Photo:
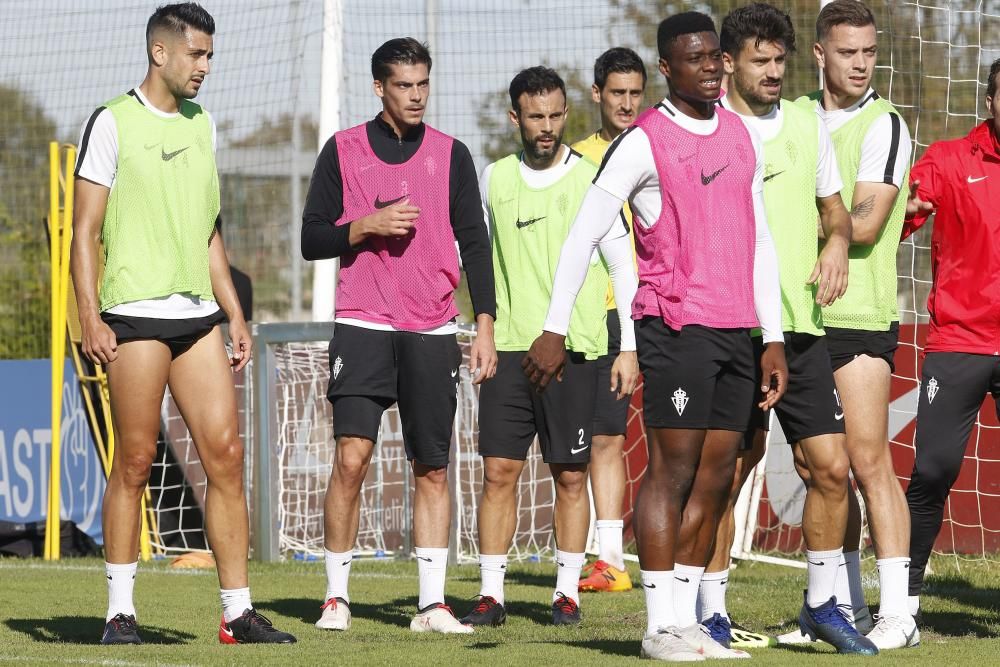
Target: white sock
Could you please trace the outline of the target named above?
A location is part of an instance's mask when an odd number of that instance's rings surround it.
[[[625,570],[623,547],[623,520],[596,520],[595,525],[598,534],[599,550],[599,559],[604,561],[621,570]]]
[[[106,574],[108,582],[108,606],[106,618],[106,623],[119,613],[135,616],[136,612],[133,603],[133,594],[134,582],[137,569],[137,562],[129,564],[112,564],[106,562]]]
[[[856,550],[844,553],[844,560],[849,588],[850,600],[852,608],[852,614],[867,607],[862,583],[860,551]]]
[[[673,589],[674,605],[675,614],[678,626],[683,628],[695,625],[699,622],[696,611],[699,587],[705,568],[679,564],[675,564]]]
[[[673,597],[674,571],[652,571],[640,570],[641,579],[645,596],[647,615],[647,635],[655,634],[661,627],[677,626],[677,621],[674,609]]]
[[[705,572],[702,576],[699,591],[698,617],[700,622],[708,621],[716,612],[723,617],[729,618],[726,606],[726,596],[729,574],[728,569],[717,572]]]
[[[880,584],[880,603],[879,612],[881,616],[890,615],[906,616],[911,615],[908,610],[908,593],[910,557],[896,557],[876,560]]]
[[[573,553],[556,550],[557,578],[556,585],[553,595],[553,603],[560,594],[572,599],[579,605],[580,599],[578,585],[582,568],[586,559],[586,553]]]
[[[822,551],[806,550],[807,562],[807,604],[811,607],[816,607],[825,603],[834,596],[837,585],[838,575],[841,569],[840,565],[843,555],[842,547],[834,550]],[[838,597],[838,603],[848,604],[849,600],[842,600]]]
[[[444,594],[448,552],[448,548],[428,548],[416,547],[415,551],[418,563],[419,591],[418,609],[424,609],[433,604],[444,603]]]
[[[244,611],[252,607],[249,587],[235,589],[220,589],[220,595],[223,608],[223,614],[224,618],[227,623],[241,616]]]
[[[352,551],[344,552],[332,552],[325,549],[325,566],[327,578],[327,588],[324,602],[332,598],[340,598],[349,603],[348,584],[353,555]]]
[[[480,554],[479,561],[480,565],[481,583],[480,595],[492,597],[500,604],[504,604],[504,582],[508,560],[507,554],[495,555]]]
[[[911,616],[916,616],[920,609],[920,596],[908,596],[908,609]]]

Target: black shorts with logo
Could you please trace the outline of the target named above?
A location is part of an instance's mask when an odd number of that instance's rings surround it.
[[[479,436],[479,451],[481,456],[525,460],[534,438],[538,435],[543,460],[550,464],[586,464],[590,460],[592,429],[596,388],[597,361],[586,361],[582,354],[569,352],[561,383],[554,378],[543,392],[537,392],[523,372],[522,363],[525,352],[499,351],[496,375],[482,385],[480,393]]]
[[[687,325],[678,330],[671,329],[659,317],[646,317],[636,323],[636,331],[639,366],[644,378],[644,421],[648,428],[714,429],[744,432],[750,416],[751,401],[756,394],[755,363],[749,329],[719,329],[697,325]]]
[[[834,433],[844,433],[844,415],[834,380],[832,367],[825,337],[802,333],[786,332],[784,336],[786,357],[789,373],[787,391],[774,409],[788,443],[794,443],[809,437]],[[769,414],[758,407],[759,396],[753,400],[751,417],[743,449],[750,449],[754,432],[758,430],[768,430]],[[759,360],[764,350],[762,337],[753,337],[755,359]],[[755,366],[756,372],[756,385],[761,383],[760,366],[758,362]]]
[[[626,431],[630,396],[617,399],[617,391],[610,391],[612,367],[620,351],[621,328],[617,310],[613,309],[607,311],[608,345],[608,354],[601,357],[594,362],[597,366],[597,386],[593,428],[593,435],[607,435],[612,436],[625,435]]]
[[[894,355],[898,346],[899,332],[899,322],[893,322],[888,331],[874,331],[829,327],[825,327],[827,342],[834,372],[848,364],[855,358],[862,355],[883,359],[889,365],[891,372],[895,370]]]
[[[113,331],[119,344],[135,340],[157,340],[165,344],[170,350],[172,358],[176,358],[188,350],[199,340],[210,332],[216,326],[226,321],[225,313],[221,309],[210,315],[196,318],[174,319],[139,317],[102,312],[100,317]]]
[[[334,437],[357,436],[377,441],[383,412],[397,402],[407,458],[434,468],[448,465],[462,356],[454,334],[436,335],[397,331],[383,331],[336,323],[329,347],[330,378],[327,395],[333,405]]]

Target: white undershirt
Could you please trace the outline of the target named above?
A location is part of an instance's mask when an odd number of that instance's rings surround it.
[[[97,114],[87,138],[87,129],[90,119],[82,126],[79,144],[80,150],[75,173],[80,177],[111,189],[114,184],[117,171],[118,153],[118,140],[114,114],[105,107]],[[163,319],[185,319],[203,317],[216,313],[219,309],[218,302],[187,293],[175,293],[167,296],[124,303],[108,309],[109,313],[127,316]],[[178,117],[178,112],[165,112],[153,106],[137,86],[134,91],[137,98],[152,114],[164,118]],[[213,151],[216,146],[217,129],[211,115],[206,112],[211,128]]]
[[[614,225],[624,202],[628,201],[636,219],[647,228],[654,226],[659,218],[662,204],[658,174],[649,139],[641,127],[633,126],[617,138],[608,149],[601,169],[586,196],[562,251],[553,286],[553,295],[544,329],[562,335],[566,332],[575,299],[586,273],[583,262]],[[783,342],[780,288],[777,257],[768,228],[763,200],[764,159],[761,140],[756,130],[744,121],[754,149],[756,162],[752,188],[756,235],[753,275],[755,309],[765,342]],[[688,117],[664,99],[656,109],[668,120],[695,134],[710,135],[719,125],[717,116],[704,120]],[[631,308],[635,290],[625,298],[620,298],[617,286],[615,296],[620,315]]]

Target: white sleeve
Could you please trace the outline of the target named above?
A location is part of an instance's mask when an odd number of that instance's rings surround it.
[[[909,165],[912,151],[911,139],[905,121],[896,113],[885,113],[875,120],[868,129],[862,144],[860,161],[856,181],[892,184],[898,188],[902,187],[904,174]],[[849,207],[851,202],[845,202]]]
[[[561,335],[566,335],[577,295],[586,278],[592,254],[618,220],[624,201],[593,184],[588,190],[581,204],[575,220],[563,245],[555,275],[547,317],[543,329]]]
[[[609,147],[593,183],[622,202],[630,200],[636,191],[652,179],[657,179],[656,167],[648,137],[639,126],[631,126],[615,139]]]
[[[94,112],[81,129],[75,172],[75,177],[80,177],[111,189],[116,175],[118,146],[117,139],[117,131],[113,114],[107,109],[103,107]]]
[[[479,181],[479,187],[484,215],[484,219],[487,229],[487,233],[491,238],[493,225],[491,210],[489,206],[489,195],[490,179],[492,172],[495,163],[490,163],[483,171]]]
[[[816,179],[816,197],[824,198],[838,193],[844,188],[840,173],[835,151],[829,131],[821,120],[818,124],[818,155]]]
[[[634,326],[631,316],[631,307],[638,285],[638,279],[634,268],[632,242],[629,234],[624,234],[612,239],[605,238],[600,244],[600,251],[608,267],[611,278],[621,330],[620,351],[635,351],[636,347]]]
[[[754,261],[754,298],[756,314],[762,331],[764,343],[783,342],[781,297],[777,254],[767,224],[763,192],[754,192],[753,199],[756,227],[756,237]]]
[[[213,151],[215,153],[217,153],[217,126],[211,114],[206,111],[205,112],[208,118],[211,130],[211,136]]]

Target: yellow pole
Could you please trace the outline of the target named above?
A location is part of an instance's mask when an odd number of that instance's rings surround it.
[[[51,405],[52,452],[56,449],[61,421],[61,382],[57,382],[57,341],[59,337],[58,316],[59,236],[59,147],[57,142],[51,142],[49,148],[50,176],[50,204],[49,221],[50,261],[50,319]],[[46,516],[46,527],[44,557],[47,561],[52,558],[52,541],[54,533],[58,532],[58,512],[54,514],[52,510],[52,478],[56,475],[57,467],[50,465],[48,502]]]

